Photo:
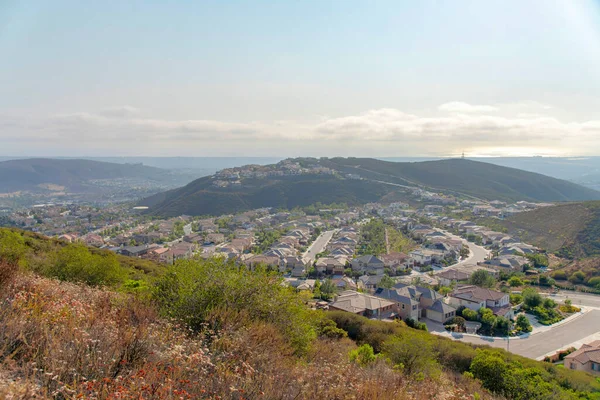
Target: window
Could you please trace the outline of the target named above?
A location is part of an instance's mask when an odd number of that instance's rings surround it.
[[[576,369],[576,364],[574,363],[570,363],[570,369]]]
[[[596,371],[600,371],[600,364],[592,362],[591,367],[592,370]]]
[[[402,305],[402,309],[405,309],[405,305],[403,303]]]

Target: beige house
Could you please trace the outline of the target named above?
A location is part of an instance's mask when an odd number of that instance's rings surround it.
[[[394,304],[393,302],[377,297],[353,291],[345,291],[338,296],[334,302],[329,305],[329,310],[339,310],[365,316],[366,317],[376,319],[382,319],[389,318],[393,312]]]
[[[588,344],[584,344],[580,349],[566,356],[564,360],[564,365],[566,368],[583,371],[594,374],[600,375],[600,340],[597,340]]]

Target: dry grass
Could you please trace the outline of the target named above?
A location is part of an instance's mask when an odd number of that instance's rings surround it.
[[[126,296],[88,287],[59,282],[30,275],[18,275],[2,289],[0,300],[0,398],[13,399],[51,398],[68,399],[172,399],[256,399],[467,399],[478,393],[490,399],[476,382],[459,376],[443,374],[435,379],[410,380],[382,360],[365,369],[350,362],[347,353],[356,346],[350,339],[334,340],[318,339],[305,359],[295,357],[278,330],[271,325],[258,323],[244,326],[234,323],[244,316],[224,313],[221,318],[228,322],[225,332],[218,335],[208,330],[200,337],[193,337],[182,327],[158,317],[153,307]]]

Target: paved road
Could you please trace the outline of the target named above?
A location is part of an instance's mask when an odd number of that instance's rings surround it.
[[[317,254],[323,251],[331,239],[336,230],[329,230],[331,231],[326,231],[321,234],[311,245],[303,255],[303,258],[308,258],[312,264],[315,260]]]
[[[470,250],[470,254],[468,258],[464,260],[452,265],[451,267],[460,266],[466,264],[475,264],[485,261],[488,256],[489,252],[488,250],[481,246],[477,245],[449,232],[442,230],[438,230],[441,232],[453,238],[462,240],[464,244],[468,246]]]
[[[510,339],[510,352],[534,359],[541,357],[548,353],[552,352],[600,331],[600,310],[592,310],[579,317],[562,325],[553,328],[547,331],[538,333],[522,339]],[[497,339],[493,341],[484,340],[478,337],[464,336],[458,340],[479,345],[487,345],[507,349],[507,343],[506,339]]]
[[[600,295],[587,294],[573,291],[561,290],[558,294],[547,296],[558,302],[564,302],[564,300],[569,299],[572,301],[573,305],[583,306],[594,307],[600,308]]]

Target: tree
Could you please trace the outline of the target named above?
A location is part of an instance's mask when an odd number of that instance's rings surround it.
[[[395,282],[393,279],[386,275],[383,275],[383,276],[378,286],[378,287],[388,289],[392,288],[395,284]]]
[[[523,284],[522,280],[518,277],[517,276],[513,276],[508,280],[508,284],[512,287],[518,287],[523,285]]]
[[[327,300],[331,299],[335,293],[336,292],[336,288],[331,279],[330,280],[329,278],[324,280],[320,287],[321,298]]]
[[[516,320],[516,327],[518,331],[523,332],[531,332],[532,328],[531,324],[528,318],[523,314],[519,314]]]
[[[470,367],[470,371],[476,379],[480,380],[485,388],[493,392],[500,393],[504,390],[504,378],[508,368],[506,362],[498,355],[486,350],[478,350],[477,354],[473,360]]]
[[[527,308],[532,309],[542,304],[543,300],[542,296],[534,289],[532,288],[527,288],[522,292],[523,300],[524,304]]]
[[[583,283],[585,279],[585,275],[584,273],[580,271],[576,271],[569,277],[569,281],[574,284]]]
[[[473,310],[466,308],[462,311],[462,317],[469,321],[477,321],[479,316],[477,312]]]
[[[496,282],[494,278],[491,274],[484,270],[476,270],[471,276],[469,280],[471,284],[483,287],[490,288],[494,286]]]
[[[530,254],[526,256],[531,262],[535,268],[539,268],[548,267],[549,264],[548,257],[542,254]]]
[[[411,334],[399,336],[393,336],[383,344],[383,352],[395,366],[399,367],[408,375],[413,375],[419,373],[427,375],[437,370],[437,364],[433,347],[433,339],[415,331],[415,334]]]
[[[500,335],[507,335],[509,334],[510,326],[510,322],[507,318],[503,317],[496,317],[494,322],[493,325],[493,330],[495,334]]]
[[[463,246],[461,249],[459,254],[461,258],[467,258],[470,254],[470,250],[468,246],[463,245]]]

